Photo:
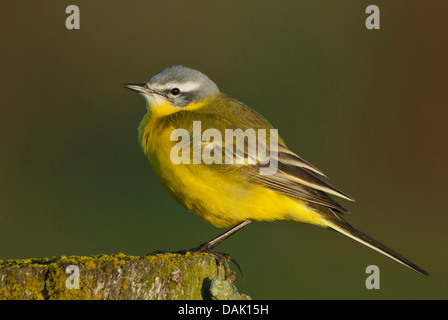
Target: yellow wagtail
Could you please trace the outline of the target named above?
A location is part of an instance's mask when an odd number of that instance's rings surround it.
[[[142,84],[127,84],[123,86],[141,94],[147,100],[148,109],[138,129],[140,143],[160,181],[174,198],[188,210],[216,226],[233,228],[197,248],[198,251],[210,251],[231,235],[253,221],[292,220],[335,230],[395,260],[424,275],[428,273],[407,259],[348,224],[341,216],[347,210],[332,199],[328,194],[349,200],[353,199],[324,180],[325,175],[318,169],[288,149],[269,122],[255,111],[242,103],[220,92],[215,83],[199,71],[182,66],[172,66],[161,71]],[[255,140],[255,146],[248,145]]]

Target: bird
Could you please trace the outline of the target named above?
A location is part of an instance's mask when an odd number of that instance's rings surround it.
[[[175,65],[164,69],[151,77],[144,83],[122,84],[126,88],[137,92],[146,99],[147,111],[138,128],[138,137],[142,150],[147,157],[159,181],[166,189],[184,208],[217,227],[228,227],[227,231],[191,250],[214,252],[217,246],[232,235],[254,221],[267,221],[284,220],[301,222],[336,231],[373,249],[423,275],[429,275],[426,271],[396,252],[349,224],[343,216],[348,210],[334,200],[334,196],[350,201],[355,201],[352,197],[330,184],[326,175],[320,170],[289,149],[274,127],[258,112],[241,102],[220,91],[217,85],[202,72],[182,65]],[[253,152],[254,148],[261,151]]]

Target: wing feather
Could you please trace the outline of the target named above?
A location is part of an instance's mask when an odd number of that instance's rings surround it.
[[[295,198],[334,209],[340,212],[348,211],[331,198],[328,194],[334,195],[348,200],[355,201],[352,197],[334,187],[324,179],[325,174],[320,170],[287,148],[282,139],[278,136],[278,151],[276,157],[278,167],[276,173],[269,175],[260,175],[260,169],[267,164],[253,161],[253,155],[248,154],[247,141],[245,140],[244,151],[234,147],[230,148],[224,144],[224,134],[222,141],[202,141],[202,149],[214,147],[216,152],[222,152],[222,163],[208,166],[217,170],[224,170],[229,169],[232,173],[235,169],[240,173],[245,174],[251,181],[276,192]],[[225,118],[213,112],[205,110],[201,112],[181,111],[174,114],[169,121],[170,125],[176,127],[176,123],[182,123],[182,127],[191,132],[193,120],[208,124],[207,128],[202,126],[202,132],[208,128],[216,128],[222,133],[227,129],[245,129],[249,128],[260,129],[273,129],[269,123],[248,121],[255,111],[248,109],[238,109],[243,113],[240,118],[246,120],[236,124],[231,123]],[[245,161],[241,164],[230,164],[226,162],[225,153],[230,151],[234,159],[241,159],[242,154]],[[269,155],[269,135],[264,147]],[[188,129],[184,127],[186,123],[192,124]]]

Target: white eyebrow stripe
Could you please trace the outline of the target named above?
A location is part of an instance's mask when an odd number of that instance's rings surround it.
[[[159,90],[169,89],[174,88],[178,88],[183,92],[187,92],[192,91],[200,87],[201,83],[193,81],[187,81],[189,82],[182,83],[174,82],[170,82],[164,85],[152,86],[151,87],[152,89]]]
[[[190,82],[182,83],[183,84],[176,83],[172,83],[172,88],[178,87],[181,91],[185,92],[192,91],[198,88],[199,88],[200,84],[199,82],[189,81]]]

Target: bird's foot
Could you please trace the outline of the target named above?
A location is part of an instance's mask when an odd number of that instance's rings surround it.
[[[207,242],[197,247],[193,248],[187,250],[171,251],[158,250],[151,253],[152,255],[171,254],[179,254],[184,255],[188,253],[206,253],[213,257],[217,262],[218,265],[224,265],[222,266],[227,267],[229,262],[233,262],[236,266],[242,275],[243,273],[241,268],[237,262],[233,257],[228,254],[220,252],[215,251],[211,245]]]

